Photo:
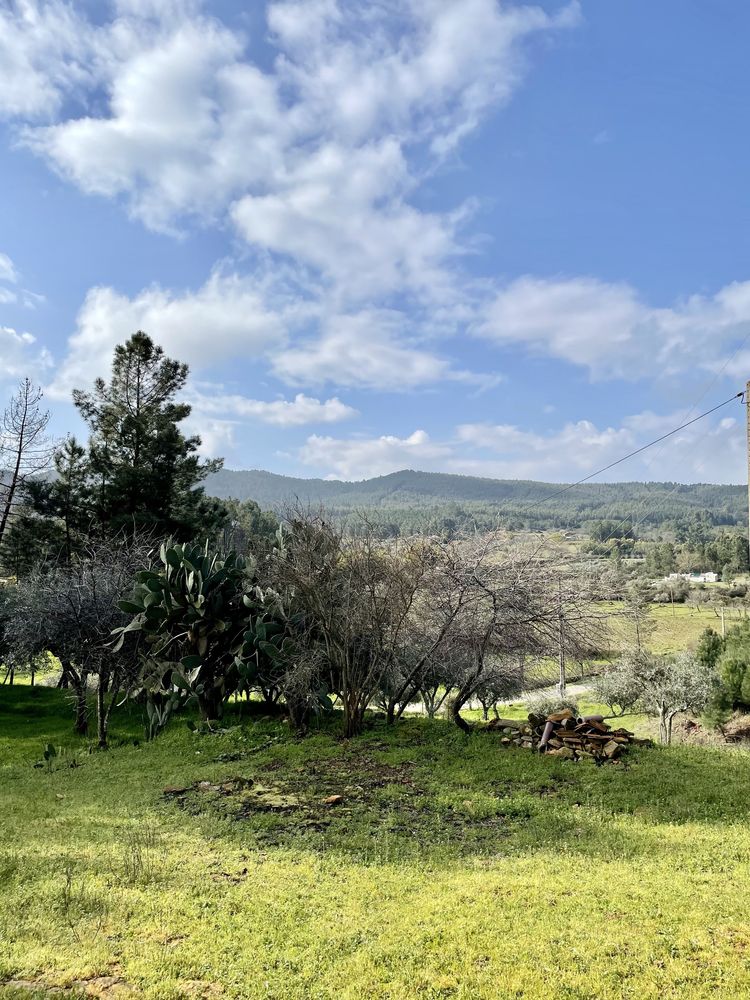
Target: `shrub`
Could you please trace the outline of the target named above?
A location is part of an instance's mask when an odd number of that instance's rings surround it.
[[[545,716],[562,711],[566,709],[570,709],[574,715],[578,715],[578,704],[572,697],[560,697],[560,695],[554,692],[543,691],[533,694],[526,701],[526,706],[530,714],[534,714]]]

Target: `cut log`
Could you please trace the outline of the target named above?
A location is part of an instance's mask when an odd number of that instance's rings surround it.
[[[549,715],[546,720],[556,723],[570,719],[574,719],[574,715],[570,709],[565,709],[563,711]]]
[[[588,716],[583,719],[574,717],[573,713],[568,709],[545,718],[533,713],[529,713],[528,722],[498,719],[483,727],[499,734],[501,745],[540,750],[561,760],[577,760],[584,757],[593,758],[597,763],[609,762],[615,764],[631,745],[644,746],[651,741],[638,739],[624,727],[612,731],[601,716]]]

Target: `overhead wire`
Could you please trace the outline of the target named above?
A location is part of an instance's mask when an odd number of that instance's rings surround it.
[[[644,522],[648,516],[665,504],[680,487],[681,483],[675,483],[670,491],[651,505],[643,515],[634,522],[632,515],[628,515],[613,527],[609,535],[600,544],[604,545],[613,540],[617,533],[626,523],[631,522],[635,528]],[[724,362],[697,398],[688,412],[688,418],[692,416],[700,403],[721,377],[729,366],[737,357],[750,340],[750,330],[744,337],[734,351]],[[649,498],[645,497],[638,503],[639,507],[646,503]],[[701,444],[709,432],[707,430],[699,440]],[[657,450],[657,456],[663,451],[663,447]],[[743,397],[744,393],[738,393],[738,397]]]
[[[744,396],[744,391],[735,394],[717,405],[693,418],[686,421],[671,430],[603,467],[579,479],[573,483],[565,485],[558,490],[526,505],[522,510],[529,510],[566,493],[578,486],[604,473],[643,452],[657,444],[673,436],[680,431],[712,414],[735,400]]]

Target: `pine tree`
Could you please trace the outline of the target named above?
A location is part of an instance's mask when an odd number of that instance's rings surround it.
[[[54,455],[55,477],[50,480],[36,480],[27,485],[28,505],[38,517],[53,521],[57,527],[60,540],[60,557],[68,563],[72,555],[84,545],[88,537],[95,532],[95,514],[92,504],[92,491],[90,481],[90,467],[86,449],[70,435]]]
[[[73,401],[91,430],[87,450],[70,437],[56,455],[57,478],[53,484],[42,484],[33,489],[32,506],[38,514],[58,519],[63,525],[68,555],[75,547],[77,539],[90,535],[140,531],[152,532],[156,536],[171,535],[181,539],[214,534],[226,517],[222,504],[206,497],[200,483],[210,473],[221,468],[221,460],[202,462],[198,454],[200,437],[183,435],[178,425],[190,415],[190,405],[176,400],[188,377],[188,366],[172,359],[144,333],[140,331],[115,349],[110,381],[98,378],[92,391],[74,390]]]

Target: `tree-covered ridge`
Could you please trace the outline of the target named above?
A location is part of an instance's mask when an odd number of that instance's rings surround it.
[[[221,470],[206,479],[206,493],[221,498],[254,498],[264,509],[295,501],[325,505],[328,510],[342,513],[355,508],[373,508],[380,511],[379,519],[402,531],[422,530],[427,526],[465,528],[473,525],[482,530],[500,523],[512,528],[575,528],[600,520],[624,521],[649,527],[670,526],[679,534],[698,518],[706,527],[745,524],[747,496],[746,486],[663,482],[585,483],[549,500],[545,499],[563,488],[563,484],[518,480],[502,480],[407,470],[358,482],[294,478],[257,470]]]

